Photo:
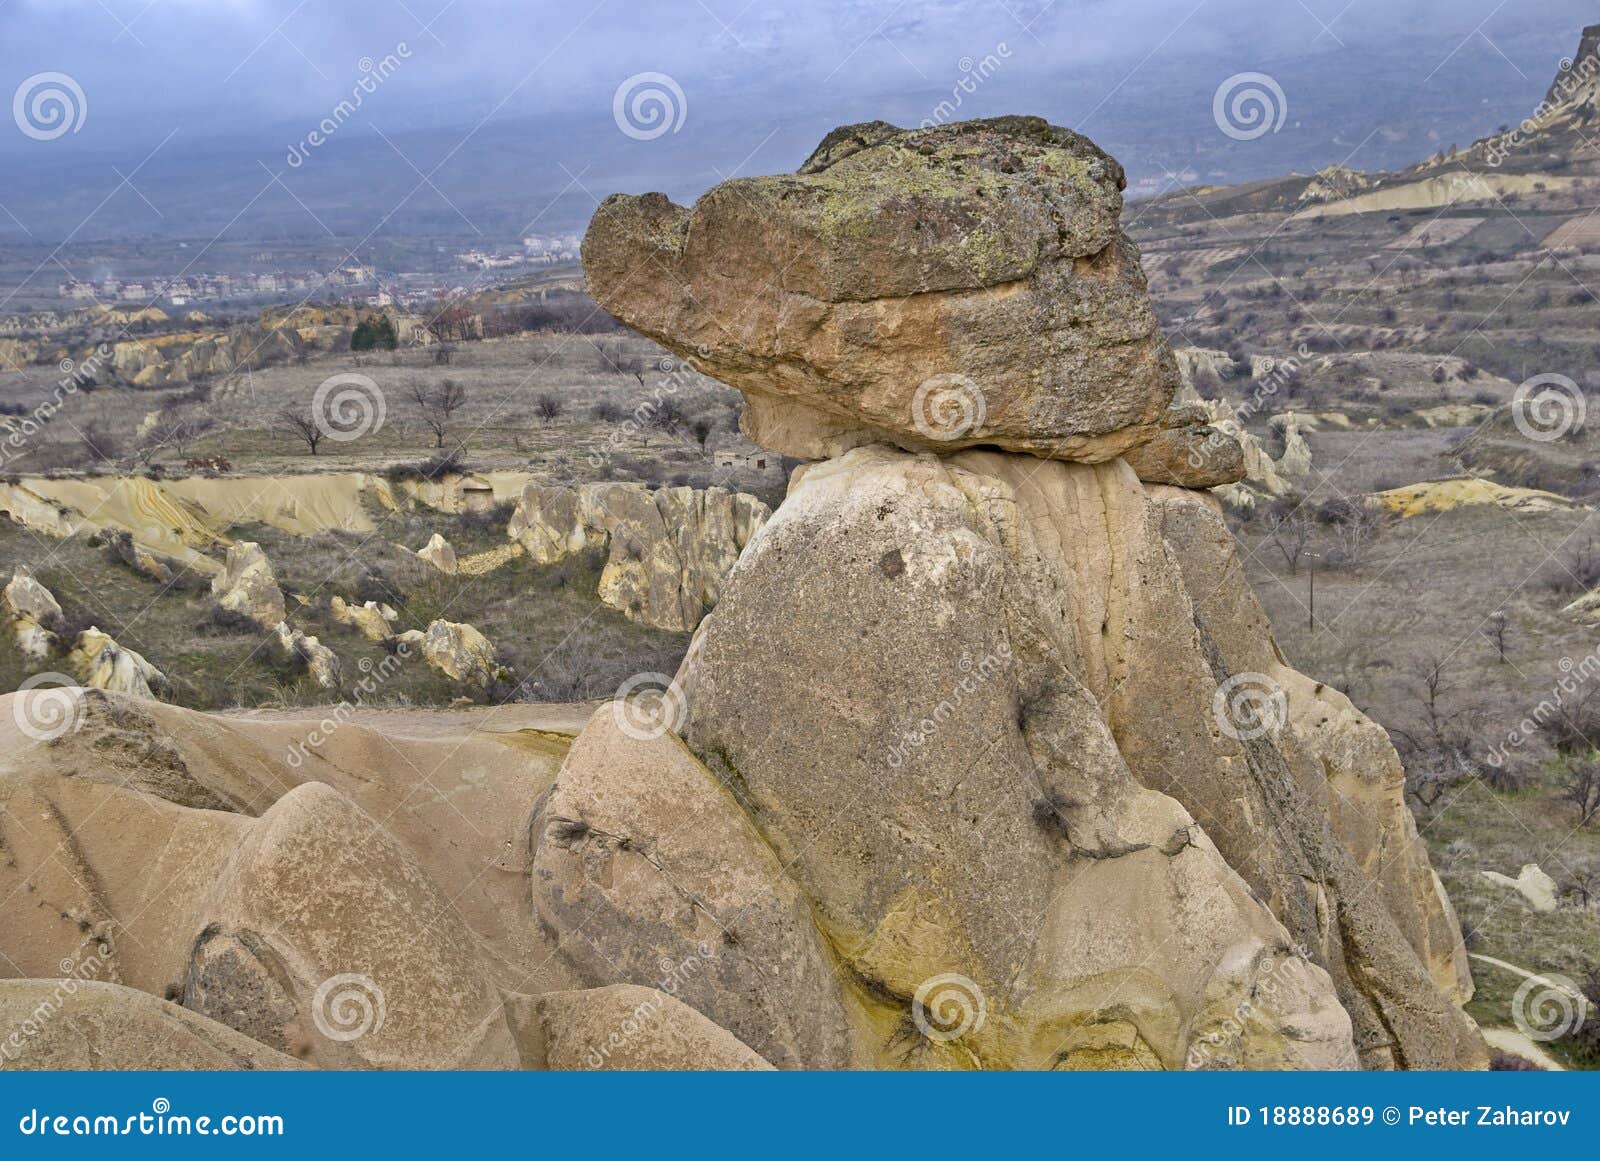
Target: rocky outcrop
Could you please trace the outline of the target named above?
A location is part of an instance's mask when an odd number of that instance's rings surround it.
[[[112,637],[95,627],[90,627],[79,634],[66,657],[84,686],[151,699],[170,686],[169,678],[138,652],[118,644]]]
[[[70,1071],[119,1070],[186,1071],[296,1070],[306,1067],[302,1062],[265,1046],[227,1026],[197,1014],[179,1005],[130,988],[73,976],[62,979],[0,979],[0,1027],[8,1034],[0,1043],[0,1070],[16,1069]]]
[[[581,249],[590,292],[605,309],[747,396],[743,431],[766,448],[814,459],[874,440],[948,451],[979,444],[1089,462],[1112,458],[1154,437],[1178,383],[1176,366],[1160,334],[1135,248],[1118,227],[1125,178],[1120,166],[1085,137],[1037,118],[1007,117],[904,131],[879,121],[830,133],[796,175],[741,178],[721,183],[686,209],[657,194],[607,197],[591,221]]]
[[[394,637],[393,622],[398,619],[398,613],[389,605],[370,600],[358,606],[350,604],[337,594],[329,600],[329,614],[335,622],[353,627],[368,639],[377,642],[387,641]]]
[[[1486,880],[1517,892],[1535,912],[1546,913],[1555,912],[1558,904],[1558,891],[1556,882],[1535,863],[1524,864],[1516,879],[1496,871],[1485,870],[1480,873]]]
[[[1184,404],[1171,407],[1163,417],[1160,429],[1152,440],[1129,451],[1124,458],[1142,481],[1198,488],[1208,488],[1235,484],[1247,475],[1245,455],[1239,442],[1220,428],[1212,425],[1209,409],[1203,405]]]
[[[238,542],[228,548],[223,568],[211,581],[215,608],[226,617],[260,629],[274,631],[285,619],[284,597],[268,559],[259,545],[253,542]]]
[[[32,691],[4,699],[6,759],[0,770],[0,837],[7,855],[0,872],[0,976],[43,979],[58,989],[86,979],[148,994],[142,1006],[123,997],[102,1017],[148,1028],[206,1028],[238,1061],[244,1037],[261,1047],[256,1058],[343,1068],[513,1068],[521,1060],[502,1008],[499,986],[571,987],[570,978],[537,969],[549,956],[532,924],[519,919],[514,892],[484,878],[485,868],[508,857],[509,839],[548,778],[532,753],[469,737],[431,744],[378,736],[350,722],[307,744],[310,722],[243,722],[88,690],[75,711],[75,729],[43,741],[12,724],[37,719]],[[423,769],[448,788],[438,764],[447,753],[458,770],[475,772],[447,801],[427,790]],[[493,946],[518,965],[495,980]],[[51,1053],[36,1060],[64,1059],[65,1017]],[[130,1053],[112,1052],[105,1067],[139,1066]],[[304,780],[312,770],[349,788]],[[488,821],[501,808],[512,814],[502,827]],[[285,763],[285,753],[316,757]]]
[[[47,588],[34,578],[27,566],[17,566],[11,580],[0,595],[11,621],[16,644],[26,657],[36,661],[46,659],[61,645],[56,629],[61,624],[63,612],[59,604]]]
[[[113,344],[110,367],[117,378],[138,387],[166,386],[225,376],[294,358],[305,349],[305,344],[292,328],[244,327],[222,332],[181,332],[150,339],[134,339]]]
[[[538,912],[552,930],[565,933],[559,948],[580,979],[595,984],[615,980],[668,989],[779,1067],[849,1067],[856,1057],[834,964],[813,921],[808,901],[724,787],[664,726],[653,727],[620,704],[599,710],[571,750],[534,827],[533,895]]]
[[[71,729],[43,740],[22,725],[51,691],[30,690],[0,704],[0,971],[47,976],[92,955],[105,961],[96,978],[163,997],[292,1058],[325,1067],[1125,1068],[1478,1068],[1488,1053],[1460,1004],[1472,993],[1459,927],[1405,805],[1403,770],[1385,734],[1338,693],[1287,666],[1208,486],[1242,466],[1196,408],[1170,405],[1172,363],[1155,333],[1134,253],[1116,231],[1121,173],[1082,138],[1026,118],[906,133],[878,123],[832,133],[798,176],[719,186],[688,211],[651,197],[605,202],[585,247],[606,304],[745,390],[751,430],[828,460],[799,469],[775,515],[718,491],[527,488],[508,533],[536,565],[591,551],[604,556],[603,596],[638,620],[697,629],[677,677],[595,711],[575,742],[538,724],[452,738],[353,706],[246,721],[78,690]],[[956,439],[929,439],[903,412],[916,386],[946,374],[993,381],[983,420]],[[395,639],[465,685],[499,685],[490,642],[470,626],[438,621]]]
[[[687,702],[686,741],[727,784],[815,904],[823,932],[887,1027],[916,1015],[913,1000],[925,980],[953,971],[982,993],[988,1025],[935,1047],[935,1058],[991,1066],[1107,1065],[1337,1067],[1354,1063],[1450,1066],[1481,1064],[1481,1044],[1431,976],[1430,957],[1454,964],[1460,938],[1419,950],[1406,935],[1445,930],[1430,875],[1375,901],[1325,808],[1336,759],[1318,765],[1287,710],[1277,735],[1241,742],[1213,703],[1235,673],[1218,655],[1194,604],[1211,592],[1205,578],[1188,579],[1161,526],[1178,518],[1150,501],[1127,466],[1046,464],[990,453],[965,453],[948,462],[867,448],[806,470],[743,560],[731,589],[703,626],[680,679]],[[1352,778],[1377,780],[1385,797],[1361,815],[1392,831],[1400,787],[1398,763],[1386,770],[1354,765]],[[1288,973],[1296,981],[1242,1024],[1229,1018],[1243,1001]],[[1238,648],[1276,653],[1258,624]],[[1279,666],[1289,691],[1306,698],[1315,685]],[[1377,962],[1389,976],[1376,999],[1365,973]],[[795,703],[794,688],[825,689],[828,696]],[[1091,913],[1105,938],[1081,937]],[[805,583],[828,560],[828,584]],[[1285,844],[1281,852],[1259,850],[1268,835]]]
[[[761,1071],[773,1068],[734,1036],[671,995],[654,988],[620,984],[607,987],[510,999],[507,1006],[526,1068],[542,1070],[674,1070]]]
[[[332,649],[322,644],[316,636],[309,635],[281,620],[275,628],[276,638],[282,655],[305,672],[315,685],[324,690],[336,690],[340,688],[341,670],[339,659]]]
[[[456,575],[458,563],[455,551],[445,538],[440,533],[434,533],[424,547],[415,553],[417,558],[431,565],[439,571],[447,575]]]
[[[753,496],[717,488],[674,487],[651,490],[639,484],[590,484],[573,487],[531,484],[525,488],[508,526],[508,535],[522,546],[534,564],[547,564],[592,551],[605,557],[598,588],[601,601],[637,622],[674,631],[692,630],[717,600],[740,553],[770,515],[770,510]]]
[[[471,625],[439,619],[430,623],[425,631],[411,631],[397,638],[409,648],[415,647],[431,667],[460,684],[484,690],[493,688],[497,683],[513,680],[515,675],[497,661],[494,647],[482,633]]]

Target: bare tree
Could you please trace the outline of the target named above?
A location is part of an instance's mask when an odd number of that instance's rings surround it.
[[[277,426],[305,443],[311,456],[318,455],[318,446],[327,434],[315,421],[309,412],[302,412],[289,408],[283,408],[277,414]]]
[[[1368,546],[1383,531],[1385,520],[1381,511],[1363,500],[1340,497],[1324,503],[1319,510],[1320,517],[1329,525],[1335,545],[1329,555],[1334,563],[1358,568]]]
[[[435,435],[435,448],[443,448],[449,424],[454,413],[462,407],[466,400],[466,388],[456,380],[445,378],[434,386],[420,381],[412,383],[410,392],[413,403],[417,406],[424,423]]]
[[[79,439],[83,448],[93,462],[100,465],[111,465],[121,456],[121,449],[114,435],[100,423],[91,423],[79,430]]]
[[[1573,764],[1562,781],[1560,795],[1562,800],[1572,804],[1579,810],[1580,826],[1588,826],[1600,810],[1600,755],[1592,755]]]
[[[1269,517],[1268,536],[1283,556],[1291,575],[1297,574],[1300,560],[1307,551],[1313,532],[1312,519],[1297,505],[1288,512]]]
[[[1510,630],[1510,623],[1507,613],[1502,609],[1491,614],[1482,630],[1483,634],[1495,647],[1499,661],[1502,665],[1507,662],[1507,647]]]
[[[153,427],[148,431],[137,452],[140,463],[148,464],[163,451],[169,450],[185,458],[190,444],[216,428],[216,422],[211,417],[200,415],[185,415],[169,408],[160,412]]]
[[[1600,902],[1600,861],[1591,860],[1573,865],[1561,884],[1560,897],[1572,899],[1578,908],[1588,908],[1592,903]]]
[[[543,392],[534,399],[534,409],[544,425],[548,426],[562,415],[565,409],[565,404],[559,396],[552,392]]]
[[[639,354],[629,352],[621,342],[606,342],[595,344],[598,368],[604,373],[632,374],[642,388],[644,385],[645,361]]]
[[[430,313],[426,328],[439,344],[452,342],[469,341],[477,336],[480,325],[475,314],[467,307],[458,303],[440,306]]]

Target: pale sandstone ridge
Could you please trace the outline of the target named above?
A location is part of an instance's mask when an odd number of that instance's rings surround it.
[[[873,440],[949,452],[977,444],[1089,462],[1109,459],[1155,438],[1178,383],[1177,367],[1158,329],[1137,250],[1118,227],[1125,176],[1119,164],[1083,136],[1033,117],[1004,117],[908,131],[880,122],[835,129],[796,174],[740,178],[717,185],[687,209],[658,194],[610,196],[595,214],[581,248],[590,292],[604,308],[747,396],[744,432],[766,448],[818,459]]]
[[[717,488],[674,487],[651,490],[639,484],[603,483],[575,486],[528,484],[520,497],[506,532],[538,565],[592,552],[605,557],[598,588],[600,600],[635,621],[667,630],[692,631],[717,600],[740,553],[770,515],[770,510],[753,496]]]

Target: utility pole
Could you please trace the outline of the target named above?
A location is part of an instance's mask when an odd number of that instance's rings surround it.
[[[1304,554],[1308,560],[1308,580],[1309,588],[1308,611],[1308,630],[1314,635],[1315,629],[1315,563],[1320,554],[1313,552],[1308,552]]]

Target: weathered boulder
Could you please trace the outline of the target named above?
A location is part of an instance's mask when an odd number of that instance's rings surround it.
[[[397,612],[388,605],[370,600],[359,606],[350,604],[337,594],[329,600],[329,613],[335,622],[356,628],[367,639],[378,642],[387,641],[394,637],[393,622],[399,618]]]
[[[1513,878],[1497,871],[1485,870],[1480,873],[1484,878],[1497,885],[1511,889],[1520,894],[1535,912],[1547,913],[1556,911],[1558,903],[1558,891],[1556,882],[1534,862],[1522,867],[1517,877]]]
[[[421,560],[429,564],[446,575],[455,575],[458,568],[457,556],[453,548],[443,536],[436,532],[430,538],[423,548],[417,551],[415,555]]]
[[[332,649],[320,643],[318,637],[307,634],[281,620],[275,629],[278,645],[285,658],[304,668],[306,673],[318,687],[327,690],[338,690],[341,679],[341,663]]]
[[[748,1071],[769,1070],[773,1067],[729,1032],[673,996],[655,988],[620,983],[606,987],[508,998],[507,1013],[523,1056],[523,1067],[540,1070],[695,1070]]]
[[[429,665],[446,676],[464,685],[486,689],[513,676],[508,669],[498,663],[493,645],[481,632],[471,625],[439,619],[431,622],[419,640],[408,634],[401,637],[408,647],[415,645]]]
[[[79,634],[66,657],[81,681],[89,687],[147,698],[152,698],[170,686],[167,676],[137,651],[118,644],[112,637],[95,627],[90,627]]]
[[[610,196],[595,213],[581,248],[590,292],[605,309],[747,396],[744,432],[765,448],[817,459],[877,439],[946,452],[978,444],[1090,462],[1112,458],[1154,437],[1178,382],[1177,367],[1160,334],[1136,249],[1118,228],[1124,178],[1121,167],[1089,140],[1036,117],[1006,117],[907,131],[879,122],[834,130],[798,173],[723,181],[686,209],[658,194]]]
[[[601,601],[639,623],[676,631],[692,630],[716,602],[739,555],[771,513],[767,506],[753,496],[717,488],[674,487],[651,490],[639,484],[609,483],[572,487],[529,484],[524,490],[506,531],[538,565],[591,551],[606,555],[598,588]]]
[[[257,543],[240,541],[228,547],[223,568],[211,581],[215,607],[225,615],[248,623],[258,628],[271,631],[286,618],[283,595],[266,554]]]
[[[855,1057],[833,961],[812,919],[809,903],[722,784],[673,736],[640,708],[619,702],[599,709],[574,745],[534,826],[533,898],[540,915],[561,936],[560,951],[581,978],[595,985],[621,980],[669,992],[722,1026],[777,1067],[849,1067]]]
[[[62,621],[62,608],[49,590],[33,577],[27,566],[17,566],[12,579],[3,590],[4,607],[10,617],[17,646],[31,660],[46,660],[60,644],[56,628]]]
[[[1127,452],[1124,458],[1140,479],[1147,482],[1197,488],[1206,488],[1235,484],[1246,476],[1245,455],[1240,443],[1222,430],[1211,425],[1209,410],[1201,405],[1186,404],[1172,406],[1164,415],[1160,429],[1151,441]]]
[[[1447,926],[1416,836],[1389,811],[1399,769],[1374,764],[1355,739],[1382,732],[1349,709],[1337,743],[1302,740],[1295,707],[1269,732],[1243,740],[1217,707],[1230,707],[1235,672],[1209,641],[1236,626],[1202,619],[1195,602],[1210,595],[1210,576],[1192,578],[1162,528],[1187,514],[1151,502],[1126,464],[1072,465],[973,451],[943,460],[864,448],[800,473],[785,503],[746,552],[729,592],[703,625],[679,679],[688,704],[685,739],[734,794],[816,907],[819,924],[882,1026],[884,1050],[919,1013],[919,989],[936,977],[957,976],[971,1020],[954,1039],[910,1038],[920,1059],[951,1066],[1350,1067],[1357,1061],[1418,1067],[1480,1066],[1484,1049],[1424,957],[1444,975],[1460,942],[1427,943]],[[1375,836],[1407,853],[1405,874],[1362,873]],[[1238,628],[1232,648],[1262,665],[1276,652],[1263,625]],[[1347,778],[1357,821],[1337,827],[1327,806],[1334,778]],[[1293,706],[1320,694],[1279,663]],[[1204,567],[1238,566],[1218,519],[1226,557]],[[1204,493],[1159,488],[1200,503]],[[793,689],[826,691],[797,702]]]

